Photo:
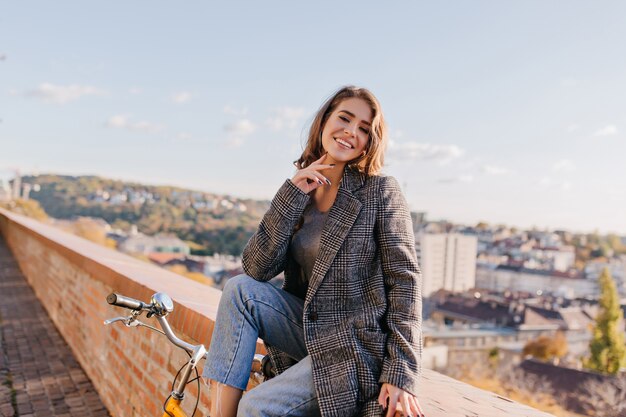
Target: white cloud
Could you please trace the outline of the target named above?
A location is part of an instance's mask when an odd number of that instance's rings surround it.
[[[24,94],[27,97],[39,98],[47,102],[62,104],[77,100],[85,96],[101,96],[106,94],[105,91],[92,86],[74,85],[76,84],[64,86],[47,83],[42,83],[35,89],[28,91]]]
[[[164,125],[152,123],[147,121],[139,121],[137,122],[131,121],[129,116],[125,115],[113,115],[104,125],[111,128],[126,129],[132,131],[140,132],[145,133],[157,133],[163,130],[165,127]]]
[[[182,91],[177,93],[172,96],[172,101],[177,104],[182,104],[187,102],[191,99],[192,95],[190,92],[184,91]]]
[[[552,166],[552,170],[556,172],[571,171],[575,170],[575,165],[571,160],[565,159],[563,159],[558,161]]]
[[[491,165],[483,165],[481,168],[482,172],[488,175],[502,175],[509,174],[510,170],[505,168]]]
[[[137,95],[141,93],[143,91],[139,88],[137,87],[133,87],[129,89],[129,93],[133,95]]]
[[[238,117],[247,115],[248,111],[248,108],[246,107],[239,109],[229,105],[225,105],[227,106],[224,106],[223,111],[225,114],[231,115],[238,116]]]
[[[248,119],[241,119],[235,122],[224,126],[224,130],[230,134],[224,143],[227,148],[238,148],[242,146],[245,142],[244,137],[249,136],[257,130],[257,126],[252,122]]]
[[[305,113],[304,108],[288,107],[282,107],[280,108],[276,108],[272,110],[272,116],[266,119],[266,125],[271,129],[275,131],[280,131],[286,129],[296,129],[300,125]]]
[[[438,180],[439,183],[460,183],[458,182],[465,183],[470,183],[474,181],[474,177],[471,175],[460,175],[456,177],[445,178],[441,179]]]
[[[618,133],[618,128],[614,125],[608,125],[604,127],[595,132],[594,136],[600,137],[598,136],[609,136],[614,135]]]
[[[224,126],[224,130],[225,130],[234,136],[246,136],[252,134],[257,128],[255,124],[248,119],[241,119],[235,122]]]
[[[391,158],[406,160],[433,160],[441,164],[445,164],[460,157],[464,154],[464,150],[455,145],[439,145],[426,143],[408,142],[399,143],[394,141],[390,141],[388,151]]]
[[[128,121],[127,116],[121,115],[117,115],[110,117],[106,124],[107,127],[122,128],[124,128],[128,126]]]

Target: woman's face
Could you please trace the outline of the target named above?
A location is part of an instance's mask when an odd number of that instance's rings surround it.
[[[373,116],[371,107],[367,102],[359,98],[349,98],[342,101],[331,114],[326,122],[322,132],[322,143],[324,150],[328,153],[327,158],[323,163],[346,163],[362,156],[368,142],[370,129]]]

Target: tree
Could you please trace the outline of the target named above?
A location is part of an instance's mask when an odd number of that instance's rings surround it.
[[[557,361],[566,355],[568,351],[568,346],[566,338],[562,332],[558,332],[553,338],[546,336],[542,336],[534,340],[529,341],[523,348],[523,355],[529,355],[541,360],[547,361],[548,360],[557,360]]]
[[[35,219],[39,221],[44,222],[48,220],[48,216],[41,206],[37,201],[33,200],[27,200],[17,199],[6,202],[0,202],[0,207],[19,214]]]
[[[602,273],[599,279],[599,283],[601,290],[601,296],[599,302],[600,307],[593,332],[593,337],[590,343],[590,357],[584,361],[584,366],[590,369],[609,374],[617,374],[622,367],[626,366],[626,347],[624,343],[623,320],[623,313],[620,307],[618,295],[615,283],[611,276],[608,268],[605,268]]]

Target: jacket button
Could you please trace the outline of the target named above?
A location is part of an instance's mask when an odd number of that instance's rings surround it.
[[[308,317],[309,317],[310,322],[311,321],[316,321],[318,318],[318,314],[315,312],[310,312]]]

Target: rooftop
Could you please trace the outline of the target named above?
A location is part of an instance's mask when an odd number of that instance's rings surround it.
[[[119,314],[104,302],[107,293],[118,290],[133,298],[146,299],[155,291],[167,292],[177,304],[169,322],[176,332],[191,343],[209,344],[220,292],[126,255],[94,244],[28,218],[0,210],[0,231],[4,240],[0,247],[0,303],[4,320],[2,324],[2,342],[8,370],[13,376],[23,372],[26,376],[13,384],[18,408],[22,405],[25,417],[29,405],[33,410],[46,409],[31,415],[107,416],[106,406],[112,416],[149,416],[158,414],[172,378],[185,355],[162,342],[158,335],[111,327],[103,332],[102,319]],[[473,416],[549,417],[550,415],[429,370],[424,370],[420,401],[428,417]],[[200,415],[208,414],[208,391],[205,385],[201,388]],[[31,330],[39,333],[29,336],[35,345],[30,348],[15,329]],[[10,405],[11,391],[0,391],[3,414],[8,397]],[[21,315],[19,308],[37,312],[37,318]],[[15,294],[17,286],[29,293],[28,297]],[[61,345],[67,346],[65,353],[56,353]],[[194,399],[196,394],[190,385],[190,397]],[[56,325],[57,333],[46,333]],[[18,322],[17,316],[24,316],[24,322]],[[25,354],[10,346],[18,346]],[[45,300],[43,307],[39,300]]]

